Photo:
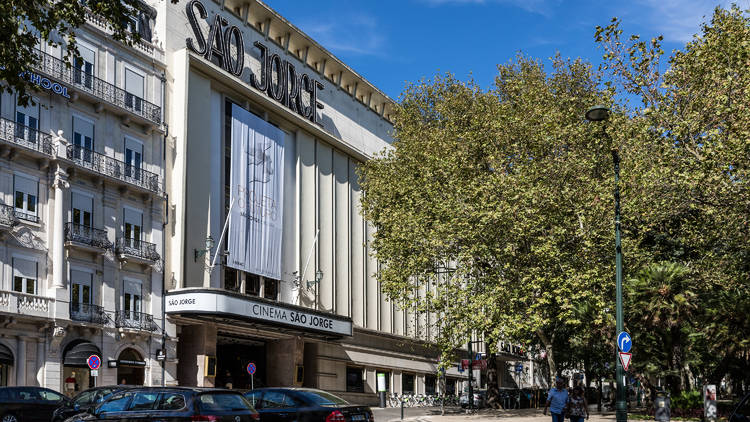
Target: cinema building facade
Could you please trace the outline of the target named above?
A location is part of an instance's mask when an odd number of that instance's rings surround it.
[[[376,373],[385,372],[389,391],[400,393],[435,393],[437,357],[427,346],[430,322],[398,308],[381,293],[375,275],[379,265],[372,257],[372,228],[363,218],[359,209],[361,194],[356,168],[392,142],[389,116],[395,104],[379,90],[266,5],[255,1],[201,0],[165,5],[168,116],[167,164],[170,223],[167,229],[166,312],[177,341],[176,363],[172,369],[180,385],[252,387],[271,385],[320,387],[361,403],[376,400]],[[450,390],[461,377],[455,367],[448,372]],[[246,368],[251,361],[258,368],[251,378]]]

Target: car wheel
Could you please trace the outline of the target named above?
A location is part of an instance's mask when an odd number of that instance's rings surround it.
[[[2,417],[2,422],[18,422],[18,420],[14,415],[10,414],[7,414]]]

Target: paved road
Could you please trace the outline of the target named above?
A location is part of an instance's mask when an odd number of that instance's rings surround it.
[[[404,420],[408,422],[480,422],[489,421],[494,422],[503,420],[507,421],[530,422],[551,422],[551,416],[544,416],[541,409],[500,410],[490,409],[483,409],[470,414],[460,408],[447,408],[444,416],[440,416],[440,408],[404,408]],[[400,408],[373,408],[375,422],[400,422]],[[599,413],[593,412],[588,422],[612,422],[616,420],[614,412]]]

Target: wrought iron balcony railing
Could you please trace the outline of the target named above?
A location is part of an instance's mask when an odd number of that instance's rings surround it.
[[[65,240],[79,243],[102,249],[110,249],[114,244],[108,240],[106,231],[75,223],[67,222],[64,229],[65,235]]]
[[[136,312],[127,310],[116,311],[115,318],[115,326],[119,328],[124,328],[148,331],[156,331],[158,327],[154,321],[152,315],[140,312]]]
[[[159,175],[148,171],[136,166],[130,165],[116,159],[83,147],[75,145],[68,145],[66,148],[66,157],[78,165],[82,167],[106,176],[112,177],[127,183],[140,187],[158,194],[161,192],[161,183]]]
[[[109,317],[102,307],[100,306],[84,303],[70,302],[70,316],[71,320],[87,322],[104,325],[109,321]]]
[[[134,256],[146,260],[153,261],[157,261],[160,259],[160,255],[156,251],[156,245],[154,244],[139,240],[127,238],[117,238],[116,251],[117,254]]]
[[[29,149],[48,155],[53,155],[53,145],[52,136],[8,119],[0,118],[0,139],[6,142],[16,144]]]
[[[34,69],[45,74],[58,81],[72,86],[97,98],[126,110],[151,122],[158,126],[161,124],[161,108],[114,85],[81,70],[64,61],[37,49],[36,53],[39,57],[38,63],[33,64]]]
[[[0,225],[10,227],[14,226],[17,222],[17,219],[15,213],[14,207],[4,204],[0,204]]]
[[[15,208],[14,213],[16,218],[34,223],[38,223],[40,218],[36,215],[25,212]]]

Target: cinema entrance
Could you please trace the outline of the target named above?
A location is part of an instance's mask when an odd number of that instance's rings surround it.
[[[217,337],[216,354],[217,371],[216,376],[216,386],[225,388],[244,389],[260,388],[268,385],[266,358],[266,343],[263,339],[247,338],[220,332]],[[248,371],[248,366],[251,362],[255,368],[255,373],[251,376]]]

